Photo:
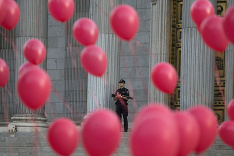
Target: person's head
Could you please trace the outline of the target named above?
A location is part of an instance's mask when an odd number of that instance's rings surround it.
[[[121,88],[124,87],[125,83],[125,82],[122,78],[119,82],[119,84]]]

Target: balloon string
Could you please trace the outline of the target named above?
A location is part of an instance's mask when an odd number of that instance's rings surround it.
[[[141,81],[143,84],[143,85],[146,95],[148,95],[148,89],[146,88],[148,88],[144,79],[141,71],[139,67],[138,60],[137,60],[133,45],[132,46],[132,42],[130,42],[129,45],[131,53],[134,59],[135,65],[136,63],[136,68],[140,76]]]
[[[222,88],[220,78],[219,73],[216,62],[215,63],[215,70],[214,74],[215,72],[215,77],[219,87],[219,91],[222,97],[223,103],[225,107],[225,99]]]
[[[63,103],[66,107],[72,114],[75,119],[79,122],[79,118],[77,117],[73,111],[69,106],[65,100],[66,99],[63,99],[59,92],[54,88],[52,86],[52,88],[60,99],[60,101],[61,99]],[[81,116],[81,113],[78,112],[80,116]]]
[[[5,115],[6,121],[7,122],[6,125],[8,128],[7,127],[9,139],[9,143],[11,154],[11,156],[13,156],[13,146],[12,148],[10,133],[8,125],[9,124],[8,111],[7,106],[7,102],[5,96],[4,88],[2,88],[2,96],[4,104]]]
[[[123,60],[124,68],[128,78],[127,80],[129,85],[129,89],[130,95],[134,96],[132,95],[134,95],[132,87],[131,82],[129,79],[130,75],[129,74],[129,70],[128,72],[126,60],[124,57],[125,57],[123,53],[124,53],[121,42],[120,44],[120,47],[121,55],[123,58]],[[135,110],[136,113],[137,111],[137,107],[136,102],[134,97],[133,102],[133,107]],[[129,110],[128,111],[129,113]]]
[[[54,114],[55,114],[53,109],[51,108],[53,108],[52,104],[50,100],[48,100],[49,105],[50,105],[52,117],[54,120],[55,116]]]

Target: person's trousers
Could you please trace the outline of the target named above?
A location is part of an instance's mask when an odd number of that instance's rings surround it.
[[[122,124],[122,120],[120,119],[122,119],[122,115],[123,115],[124,125],[124,131],[127,132],[128,128],[128,118],[127,120],[128,112],[128,108],[126,104],[123,104],[120,103],[116,104],[116,112],[119,117],[119,118]]]

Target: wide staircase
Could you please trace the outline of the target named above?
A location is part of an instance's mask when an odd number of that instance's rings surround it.
[[[48,145],[47,141],[46,140],[46,131],[42,132],[17,132],[15,133],[15,137],[9,137],[9,134],[7,133],[0,132],[0,156],[54,156],[56,155],[51,149]],[[216,141],[210,148],[207,152],[198,156],[234,156],[234,152],[231,148],[224,144],[220,138],[217,138]],[[123,135],[120,146],[114,155],[115,156],[129,156],[128,139],[130,132],[123,132],[122,131]],[[80,142],[78,147],[73,156],[77,155],[78,156],[87,156],[82,146],[82,143]]]

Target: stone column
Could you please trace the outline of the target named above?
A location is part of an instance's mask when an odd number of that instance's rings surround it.
[[[149,73],[151,73],[151,71],[154,65],[160,62],[169,62],[170,46],[170,42],[171,12],[171,0],[152,0],[151,13],[151,36],[150,47],[152,55],[149,55]],[[151,102],[157,102],[164,103],[168,105],[168,97],[169,96],[156,89],[152,82],[150,76],[149,81],[149,88],[148,93],[149,91],[148,101]]]
[[[83,47],[74,39],[73,34],[73,25],[79,18],[83,18],[84,17],[88,18],[89,16],[90,1],[86,0],[80,0],[75,2],[76,5],[74,13],[72,17],[69,21],[67,25],[67,29],[68,33],[66,43],[66,49],[65,70],[65,98],[69,107],[72,109],[70,110],[64,107],[64,110],[65,116],[76,121],[82,119],[86,113],[87,93],[87,76],[88,78],[87,72],[85,72],[81,65],[80,60],[80,52],[82,51]],[[73,112],[70,111],[72,110]]]
[[[230,43],[227,49],[226,50],[226,65],[225,70],[226,68],[225,75],[225,109],[225,120],[229,120],[229,118],[227,112],[227,108],[229,103],[234,97],[234,85],[233,81],[234,75],[233,76],[234,72],[233,70],[234,68],[234,49],[232,44]],[[228,0],[228,7],[234,5],[234,0]]]
[[[213,109],[214,99],[214,73],[215,53],[205,45],[191,18],[190,13],[190,8],[194,0],[187,0],[183,2],[182,23],[182,34],[181,40],[182,38],[181,53],[181,85],[180,104],[180,108],[183,110],[198,104],[203,104]],[[213,4],[215,10],[217,5],[217,0],[210,0]]]
[[[17,57],[15,65],[15,80],[17,81],[19,67],[26,61],[23,54],[23,47],[26,41],[32,38],[36,38],[42,41],[45,45],[47,48],[48,18],[47,0],[26,0],[22,1],[20,0],[15,1],[17,2],[20,8],[21,12],[21,14],[19,22],[16,27],[15,35],[15,39],[17,48]],[[28,109],[19,101],[19,103],[15,105],[14,112],[14,116],[12,117],[13,123],[18,124],[17,126],[29,126],[27,127],[33,126],[32,122],[36,122],[38,127],[39,126],[46,126],[45,124],[46,118],[44,114],[44,108],[35,112]],[[46,58],[45,61],[41,64],[41,68],[46,67]]]
[[[99,35],[98,40],[96,45],[97,45],[103,49],[106,53],[108,58],[108,66],[105,75],[101,78],[96,77],[89,74],[88,75],[87,108],[87,112],[91,112],[97,108],[113,108],[114,104],[113,99],[111,96],[112,92],[113,94],[117,88],[118,81],[119,75],[119,44],[118,40],[116,36],[112,31],[109,24],[109,14],[111,11],[112,7],[116,6],[117,5],[122,1],[118,0],[113,1],[107,0],[94,0],[96,1],[91,0],[90,3],[90,18],[95,21],[99,29]]]
[[[10,73],[7,85],[6,84],[5,89],[3,88],[0,89],[0,128],[2,124],[2,126],[6,126],[6,123],[9,122],[10,119],[13,115],[13,110],[15,103],[14,99],[15,81],[15,57],[16,59],[15,53],[13,48],[14,42],[14,34],[15,30],[8,31],[4,30],[6,29],[0,28],[0,30],[2,33],[0,39],[0,56],[7,64],[9,68]],[[9,90],[9,94],[8,92]]]

